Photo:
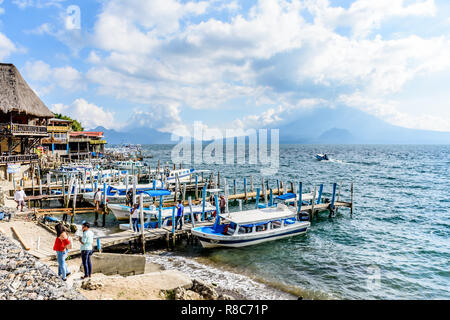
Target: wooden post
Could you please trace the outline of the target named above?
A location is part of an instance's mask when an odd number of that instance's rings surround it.
[[[257,192],[256,198],[255,209],[258,209],[260,194],[260,188],[257,188],[256,194]]]
[[[33,163],[31,167],[32,169],[31,168],[32,173],[31,171],[32,176],[31,178],[32,184],[32,196],[36,195],[35,194],[34,185],[34,172],[35,168]]]
[[[296,212],[300,213],[301,212],[302,204],[302,182],[299,182],[298,193],[298,197],[299,201],[298,199],[297,209],[298,211]]]
[[[177,203],[178,191],[179,187],[178,182],[179,181],[178,178],[178,173],[175,173],[175,192],[174,199],[175,203]]]
[[[158,218],[158,228],[161,228],[162,226],[162,207],[163,203],[162,205],[163,200],[161,195],[159,198]],[[173,224],[173,221],[172,222]]]
[[[233,192],[235,196],[237,194],[236,185],[236,179],[233,179]]]
[[[218,170],[217,177],[217,188],[220,188],[220,173]]]
[[[247,202],[247,181],[245,177],[244,180],[244,198]]]
[[[141,227],[140,229],[142,245],[142,251],[144,255],[145,253],[145,225],[144,220],[143,201],[143,193],[141,193],[139,199],[139,207],[140,223]]]
[[[353,187],[353,183],[351,183],[351,191],[350,189],[351,195],[351,206],[350,208],[351,218],[353,214],[353,194],[354,190]]]
[[[290,183],[290,191],[291,193],[295,193],[294,190],[294,186],[292,180]]]
[[[254,191],[253,178],[252,174],[250,177],[251,190],[250,188],[252,194]]]
[[[341,201],[340,200],[340,195],[341,187],[341,183],[340,181],[338,185],[338,189],[337,202]],[[337,207],[335,211],[337,215],[339,207]]]
[[[190,196],[189,195],[188,202],[189,202],[190,214],[192,227],[195,227],[195,222],[192,206],[192,200]]]
[[[47,194],[50,195],[51,189],[50,190],[51,186],[51,173],[48,173],[47,176]]]
[[[311,220],[313,219],[314,215],[315,211],[314,213],[315,201],[317,199],[315,199],[317,188],[318,187],[314,186],[314,190],[313,197],[311,204],[312,207],[311,212]]]
[[[137,193],[136,186],[136,176],[133,176],[133,197],[132,201],[133,205],[137,203],[136,197]],[[106,190],[103,191],[106,192]]]
[[[205,219],[205,210],[206,198],[206,194],[207,184],[205,184],[203,188],[203,193],[202,210],[202,221],[206,220]]]
[[[26,243],[19,233],[18,232],[14,227],[11,227],[12,230],[15,235],[24,248],[25,250],[29,251],[30,249],[30,248]]]
[[[198,175],[195,175],[195,200],[198,200]]]
[[[77,198],[78,190],[78,179],[76,179],[75,184],[74,194],[73,203],[73,210],[71,218],[71,224],[75,223],[74,222],[74,219],[76,207]]]
[[[186,195],[186,191],[187,187],[185,182],[183,185],[183,192],[182,197],[183,203],[184,205]]]
[[[323,190],[323,186],[325,185],[321,184],[320,183],[318,198],[316,203],[319,204],[320,204]]]
[[[224,178],[224,187],[225,203],[225,212],[228,213],[229,213],[229,190],[227,182],[227,180],[228,179]]]

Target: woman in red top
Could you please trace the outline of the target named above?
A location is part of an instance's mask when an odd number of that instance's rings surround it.
[[[66,281],[66,277],[71,274],[68,271],[66,262],[65,261],[67,257],[68,250],[67,249],[70,244],[67,233],[63,225],[59,223],[56,227],[57,235],[53,249],[57,253],[58,269],[58,275],[61,276],[64,281]]]

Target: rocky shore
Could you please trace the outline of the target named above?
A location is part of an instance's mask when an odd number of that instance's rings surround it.
[[[36,258],[26,252],[5,236],[0,231],[0,300],[82,300],[86,298],[74,289],[68,287],[51,269]]]

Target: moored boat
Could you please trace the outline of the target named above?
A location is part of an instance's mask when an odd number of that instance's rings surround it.
[[[279,204],[275,207],[236,212],[225,214],[220,214],[220,218],[216,219],[214,226],[198,227],[192,229],[192,234],[197,236],[203,247],[207,248],[220,247],[242,247],[294,236],[306,233],[310,226],[310,222],[301,220],[301,218],[294,208]],[[217,220],[222,218],[222,221]]]

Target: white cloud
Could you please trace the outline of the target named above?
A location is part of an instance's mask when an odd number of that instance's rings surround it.
[[[99,126],[102,126],[108,129],[115,128],[119,126],[115,121],[114,116],[114,112],[106,110],[104,108],[88,102],[81,98],[75,100],[71,105],[57,104],[53,104],[50,109],[54,112],[69,116],[73,119],[75,119],[79,121],[85,129],[92,129]]]
[[[356,0],[347,9],[331,5],[329,0],[260,0],[246,12],[239,10],[239,2],[201,2],[162,1],[112,0],[104,3],[91,34],[82,38],[92,46],[87,61],[94,64],[85,77],[99,88],[97,93],[149,106],[148,113],[134,114],[151,119],[163,119],[150,108],[166,106],[176,116],[185,105],[195,109],[220,108],[234,99],[247,99],[247,104],[265,107],[259,115],[247,117],[239,124],[263,123],[268,124],[283,120],[281,114],[289,114],[291,108],[296,108],[309,99],[320,101],[341,102],[344,96],[355,97],[359,93],[364,94],[368,106],[379,106],[368,111],[392,123],[423,128],[423,124],[399,114],[398,108],[402,101],[392,102],[391,94],[402,92],[408,82],[421,75],[430,75],[450,69],[450,35],[445,35],[426,38],[409,33],[403,36],[387,37],[376,35],[385,22],[395,19],[425,17],[432,23],[438,9],[433,0]],[[66,88],[72,87],[84,77],[73,70],[60,70],[67,81],[57,81]],[[447,125],[441,121],[430,121],[426,128],[440,130]],[[215,18],[207,13],[228,10],[229,18]],[[313,16],[307,22],[301,14],[306,10]],[[336,30],[342,27],[350,29],[348,36]],[[169,130],[164,121],[157,123],[165,130]],[[47,32],[47,27],[41,25],[40,32]]]
[[[12,53],[18,50],[12,41],[2,33],[0,31],[0,60],[4,60],[6,58]]]
[[[64,89],[72,92],[86,89],[86,85],[84,81],[84,76],[77,70],[69,66],[57,68],[53,68],[45,62],[40,60],[36,61],[27,61],[24,68],[24,73],[27,79],[36,83],[37,91],[41,94],[47,94],[54,88],[57,86]]]
[[[445,131],[450,132],[450,119],[448,118],[427,114],[425,109],[423,114],[419,115],[414,115],[404,112],[400,112],[398,109],[400,102],[393,100],[388,100],[376,98],[370,98],[359,92],[357,92],[351,95],[341,95],[338,100],[348,106],[357,108],[384,120],[394,125],[409,128],[428,130]]]

